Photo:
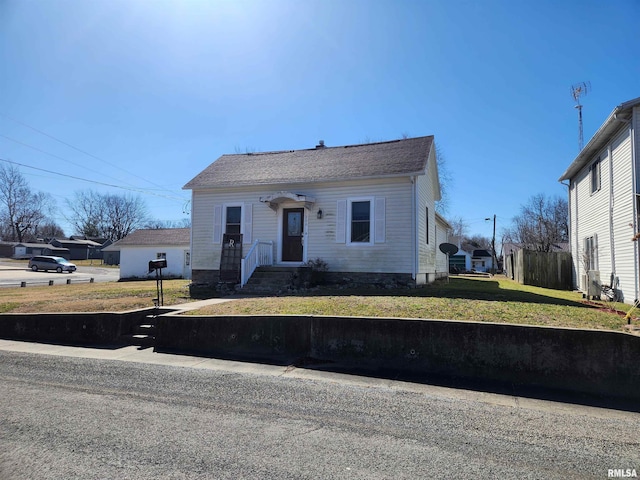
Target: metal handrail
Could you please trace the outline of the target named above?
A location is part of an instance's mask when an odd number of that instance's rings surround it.
[[[243,287],[248,281],[254,272],[256,268],[260,266],[273,265],[273,241],[264,241],[256,240],[252,245],[243,259],[241,263],[241,281],[240,286]]]

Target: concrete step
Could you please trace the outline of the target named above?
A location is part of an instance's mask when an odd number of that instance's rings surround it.
[[[135,326],[134,325],[133,332],[135,334],[150,335],[154,335],[156,331],[156,325],[154,324],[140,324]]]
[[[155,346],[155,336],[151,335],[141,334],[132,334],[130,335],[125,335],[123,336],[127,342],[127,344],[132,345],[144,347]]]

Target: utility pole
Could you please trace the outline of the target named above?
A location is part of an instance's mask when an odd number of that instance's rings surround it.
[[[497,258],[495,246],[496,228],[496,214],[494,214],[493,217],[493,226],[492,247],[492,253],[493,259],[492,264],[491,273],[494,274],[496,273],[497,263]],[[485,218],[485,221],[491,220],[490,216],[489,218]]]

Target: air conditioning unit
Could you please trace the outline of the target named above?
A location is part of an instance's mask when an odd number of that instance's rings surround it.
[[[586,289],[588,297],[600,297],[602,289],[602,285],[600,279],[600,271],[590,270],[587,274],[587,287]]]

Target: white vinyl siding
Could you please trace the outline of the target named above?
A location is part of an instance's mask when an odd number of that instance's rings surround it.
[[[633,181],[632,154],[629,128],[625,128],[611,143],[613,167],[613,190],[612,194],[613,202],[613,239],[615,243],[615,272],[619,279],[619,288],[623,292],[626,302],[633,302],[637,295],[636,288],[636,275],[637,267],[636,242],[630,241],[633,235],[634,215],[634,207],[635,199]],[[608,279],[611,269],[611,265],[604,271],[602,263],[603,252],[600,250],[601,263],[600,268],[602,278]],[[606,258],[610,257],[610,251],[607,249]],[[601,234],[599,240],[602,245]]]
[[[437,257],[436,227],[435,212],[435,198],[437,187],[437,172],[435,164],[436,158],[433,154],[428,161],[427,170],[426,175],[421,175],[416,177],[417,188],[416,211],[418,260],[418,280],[424,276],[427,282],[433,280],[436,273]],[[427,244],[427,237],[430,239]],[[427,210],[428,212],[428,222],[427,219]]]
[[[409,178],[388,179],[305,185],[279,185],[272,187],[226,189],[216,192],[197,190],[193,193],[192,235],[193,239],[192,266],[193,270],[215,270],[219,268],[221,245],[212,244],[214,224],[211,220],[218,205],[235,204],[252,205],[252,240],[274,241],[274,259],[280,250],[278,213],[265,204],[258,199],[280,191],[289,191],[315,198],[316,202],[305,210],[306,226],[304,237],[305,258],[310,259],[320,258],[326,261],[331,271],[356,272],[412,273],[411,198],[412,185]],[[346,244],[346,200],[352,198],[370,198],[372,202],[372,243],[363,248]],[[300,203],[288,202],[280,205],[279,209],[301,207]],[[249,249],[249,243],[244,241],[244,253]],[[322,219],[317,218],[318,209],[323,211]],[[344,213],[340,213],[340,205],[344,205]]]
[[[161,258],[159,255],[163,254],[167,261],[167,268],[162,268],[162,273],[164,277],[187,277],[188,273],[185,271],[184,258],[185,250],[188,251],[188,245],[176,246],[122,246],[120,253],[120,279],[133,278],[150,278],[148,271],[148,265],[150,260]]]
[[[636,266],[635,242],[630,241],[633,231],[629,225],[634,223],[634,197],[630,134],[628,127],[624,127],[603,149],[593,156],[593,160],[572,178],[570,191],[570,224],[571,244],[576,284],[581,290],[585,290],[584,277],[588,268],[597,269],[604,284],[609,284],[612,272],[618,277],[618,288],[622,291],[626,302],[633,301],[636,296],[636,282],[635,278]],[[592,190],[595,185],[592,176],[594,161],[600,157],[599,173],[599,193],[594,194]],[[597,246],[594,251],[590,251],[591,246]]]

